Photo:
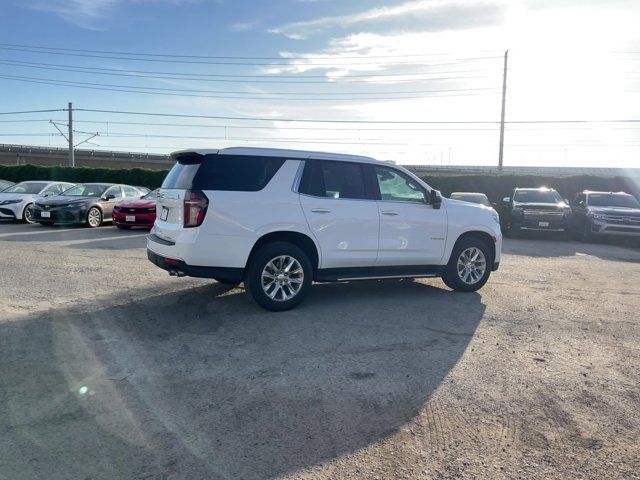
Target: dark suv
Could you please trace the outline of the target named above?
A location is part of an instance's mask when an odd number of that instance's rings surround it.
[[[501,215],[503,232],[507,236],[512,236],[523,230],[529,230],[563,232],[567,231],[571,223],[572,211],[567,201],[563,200],[556,190],[548,188],[515,188],[512,195],[503,199],[503,211]]]
[[[640,237],[640,202],[632,195],[622,192],[605,192],[583,191],[575,196],[572,206],[574,214],[572,229],[576,236],[584,240],[588,240],[593,237],[603,235],[616,235]]]

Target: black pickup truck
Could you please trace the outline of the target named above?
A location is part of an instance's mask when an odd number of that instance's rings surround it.
[[[561,197],[556,190],[548,188],[515,188],[510,196],[503,199],[501,213],[502,229],[505,236],[516,236],[520,231],[527,230],[563,232],[567,232],[572,223],[572,212],[568,202]]]

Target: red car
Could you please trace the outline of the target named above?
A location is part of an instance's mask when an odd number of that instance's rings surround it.
[[[156,216],[156,202],[158,190],[154,190],[139,199],[128,199],[121,202],[114,206],[113,213],[113,222],[119,229],[129,229],[134,226],[139,227],[151,228],[155,222]]]

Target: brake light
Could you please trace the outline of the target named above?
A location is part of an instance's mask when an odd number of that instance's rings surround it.
[[[184,227],[196,227],[202,224],[206,214],[209,202],[209,201],[203,192],[199,191],[188,190],[185,195],[184,202]]]

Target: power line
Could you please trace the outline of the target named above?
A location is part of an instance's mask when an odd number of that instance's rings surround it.
[[[270,62],[262,63],[239,61],[216,61],[145,58],[140,57],[136,58],[123,56],[84,53],[53,51],[48,51],[15,47],[6,47],[0,46],[0,50],[18,51],[23,52],[53,55],[94,58],[113,59],[129,61],[139,61],[146,62],[169,63],[220,65],[255,66],[285,66],[306,65],[299,62],[307,58],[291,59],[294,61],[282,62],[268,61]],[[358,62],[338,63],[334,62],[328,63],[318,63],[306,64],[307,66],[328,67],[344,66],[365,65],[374,65],[380,63],[387,65],[403,65],[430,64],[426,61],[420,60],[415,60],[410,62],[390,62],[386,61],[382,62]],[[502,58],[494,56],[482,56],[480,57],[475,57],[453,58],[445,62],[432,63],[432,65],[443,65]],[[287,60],[280,56],[279,60]]]
[[[359,83],[374,84],[372,80],[350,80],[350,78],[384,78],[383,83],[417,82],[423,80],[449,80],[483,78],[489,77],[489,75],[473,75],[420,78],[400,78],[404,77],[411,77],[446,74],[482,72],[486,70],[481,69],[437,72],[395,73],[381,74],[351,75],[331,78],[326,75],[241,75],[219,74],[206,74],[171,72],[163,72],[140,70],[124,70],[95,67],[87,67],[59,64],[5,60],[0,60],[0,64],[4,65],[55,71],[141,78],[166,79],[196,81],[231,83],[320,84],[337,85],[341,83]],[[283,78],[321,78],[325,81],[297,80],[279,80]]]
[[[131,52],[113,51],[82,49],[42,46],[5,43],[0,43],[0,46],[7,47],[11,47],[73,52],[94,53],[135,56],[169,57],[174,58],[225,59],[256,60],[307,59],[327,59],[332,56],[328,55],[314,57],[302,55],[295,56],[295,55],[284,54],[278,57],[224,56],[195,55],[179,54],[163,54],[153,53]],[[412,54],[378,55],[356,56],[349,56],[335,55],[336,58],[347,59],[376,58],[418,57],[421,56],[433,56],[454,55],[456,52],[428,52],[430,53]],[[484,53],[493,52],[492,50],[484,50],[477,53]]]
[[[248,137],[200,136],[162,135],[129,134],[125,133],[117,133],[95,132],[100,134],[101,138],[134,138],[138,139],[142,138],[165,139],[190,139],[223,141],[228,142],[233,141],[275,143],[283,142],[305,144],[352,145],[356,146],[365,145],[398,146],[412,146],[416,147],[427,146],[435,146],[450,145],[452,142],[424,143],[400,142],[379,142],[372,139],[360,139],[356,140],[342,139],[310,139],[297,137],[267,138]],[[559,143],[553,144],[531,143],[508,143],[507,146],[524,147],[640,147],[640,144],[632,144],[628,143],[616,144],[594,143]],[[45,136],[54,137],[63,137],[58,133],[35,133],[33,134],[0,134],[0,136],[26,136],[41,137]],[[475,141],[474,144],[485,144],[490,145],[494,142],[487,141],[481,142]]]
[[[307,101],[342,101],[349,100],[349,98],[337,97],[310,98],[298,97],[258,96],[253,96],[245,95],[241,96],[223,95],[213,95],[194,93],[175,93],[168,91],[149,91],[152,87],[146,87],[126,86],[126,88],[101,86],[91,86],[94,85],[109,85],[105,84],[85,83],[59,80],[39,79],[35,77],[25,77],[6,75],[0,75],[0,78],[21,82],[88,89],[102,91],[108,91],[132,93],[151,95],[172,96],[207,98],[252,100]],[[428,98],[432,98],[454,96],[467,96],[482,95],[478,93],[445,93],[433,92],[437,95],[407,96],[379,96],[359,97],[358,100],[394,100]],[[460,92],[476,91],[473,89],[460,90]],[[490,87],[483,90],[492,90]],[[269,95],[268,92],[263,95]]]
[[[40,113],[55,112],[66,111],[66,109],[45,109],[41,110],[34,110],[20,111],[4,112],[0,112],[0,115],[8,115],[19,114]]]
[[[142,87],[130,85],[109,84],[92,82],[78,82],[74,81],[53,79],[38,77],[29,77],[1,74],[2,77],[19,80],[40,80],[82,85],[119,88],[128,88],[146,90],[156,90],[162,92],[181,92],[200,93],[227,94],[278,95],[311,95],[315,96],[330,95],[393,95],[439,93],[491,90],[496,89],[491,87],[453,89],[423,90],[392,91],[376,92],[358,92],[354,91],[328,92],[298,92],[286,91],[252,92],[233,90],[182,89],[176,88],[154,87]]]
[[[496,125],[500,123],[499,121],[492,121],[482,120],[478,121],[468,120],[447,120],[435,121],[413,120],[354,120],[304,119],[300,119],[272,117],[252,117],[230,116],[220,116],[189,114],[177,114],[154,112],[148,112],[79,108],[74,111],[80,111],[97,113],[127,115],[155,116],[181,118],[195,118],[229,120],[263,121],[280,122],[320,123],[357,124],[491,124]],[[505,124],[555,124],[588,123],[640,123],[640,119],[586,119],[582,120],[522,120],[506,121]]]
[[[114,125],[163,126],[197,128],[214,128],[272,130],[292,130],[337,131],[415,131],[444,132],[451,131],[455,132],[460,131],[495,131],[493,127],[483,128],[435,128],[431,127],[419,128],[374,128],[352,127],[302,127],[274,126],[214,124],[198,123],[197,124],[189,123],[147,122],[135,122],[100,120],[74,120],[74,123],[80,123]],[[554,125],[552,130],[548,127],[510,128],[511,133],[515,132],[536,131],[553,133],[558,129],[573,131],[591,131],[597,127],[589,126],[567,126],[565,127]],[[0,123],[48,123],[52,121],[57,122],[64,122],[64,119],[23,119],[19,120],[0,120]],[[609,127],[615,131],[638,131],[640,125],[631,127]]]

